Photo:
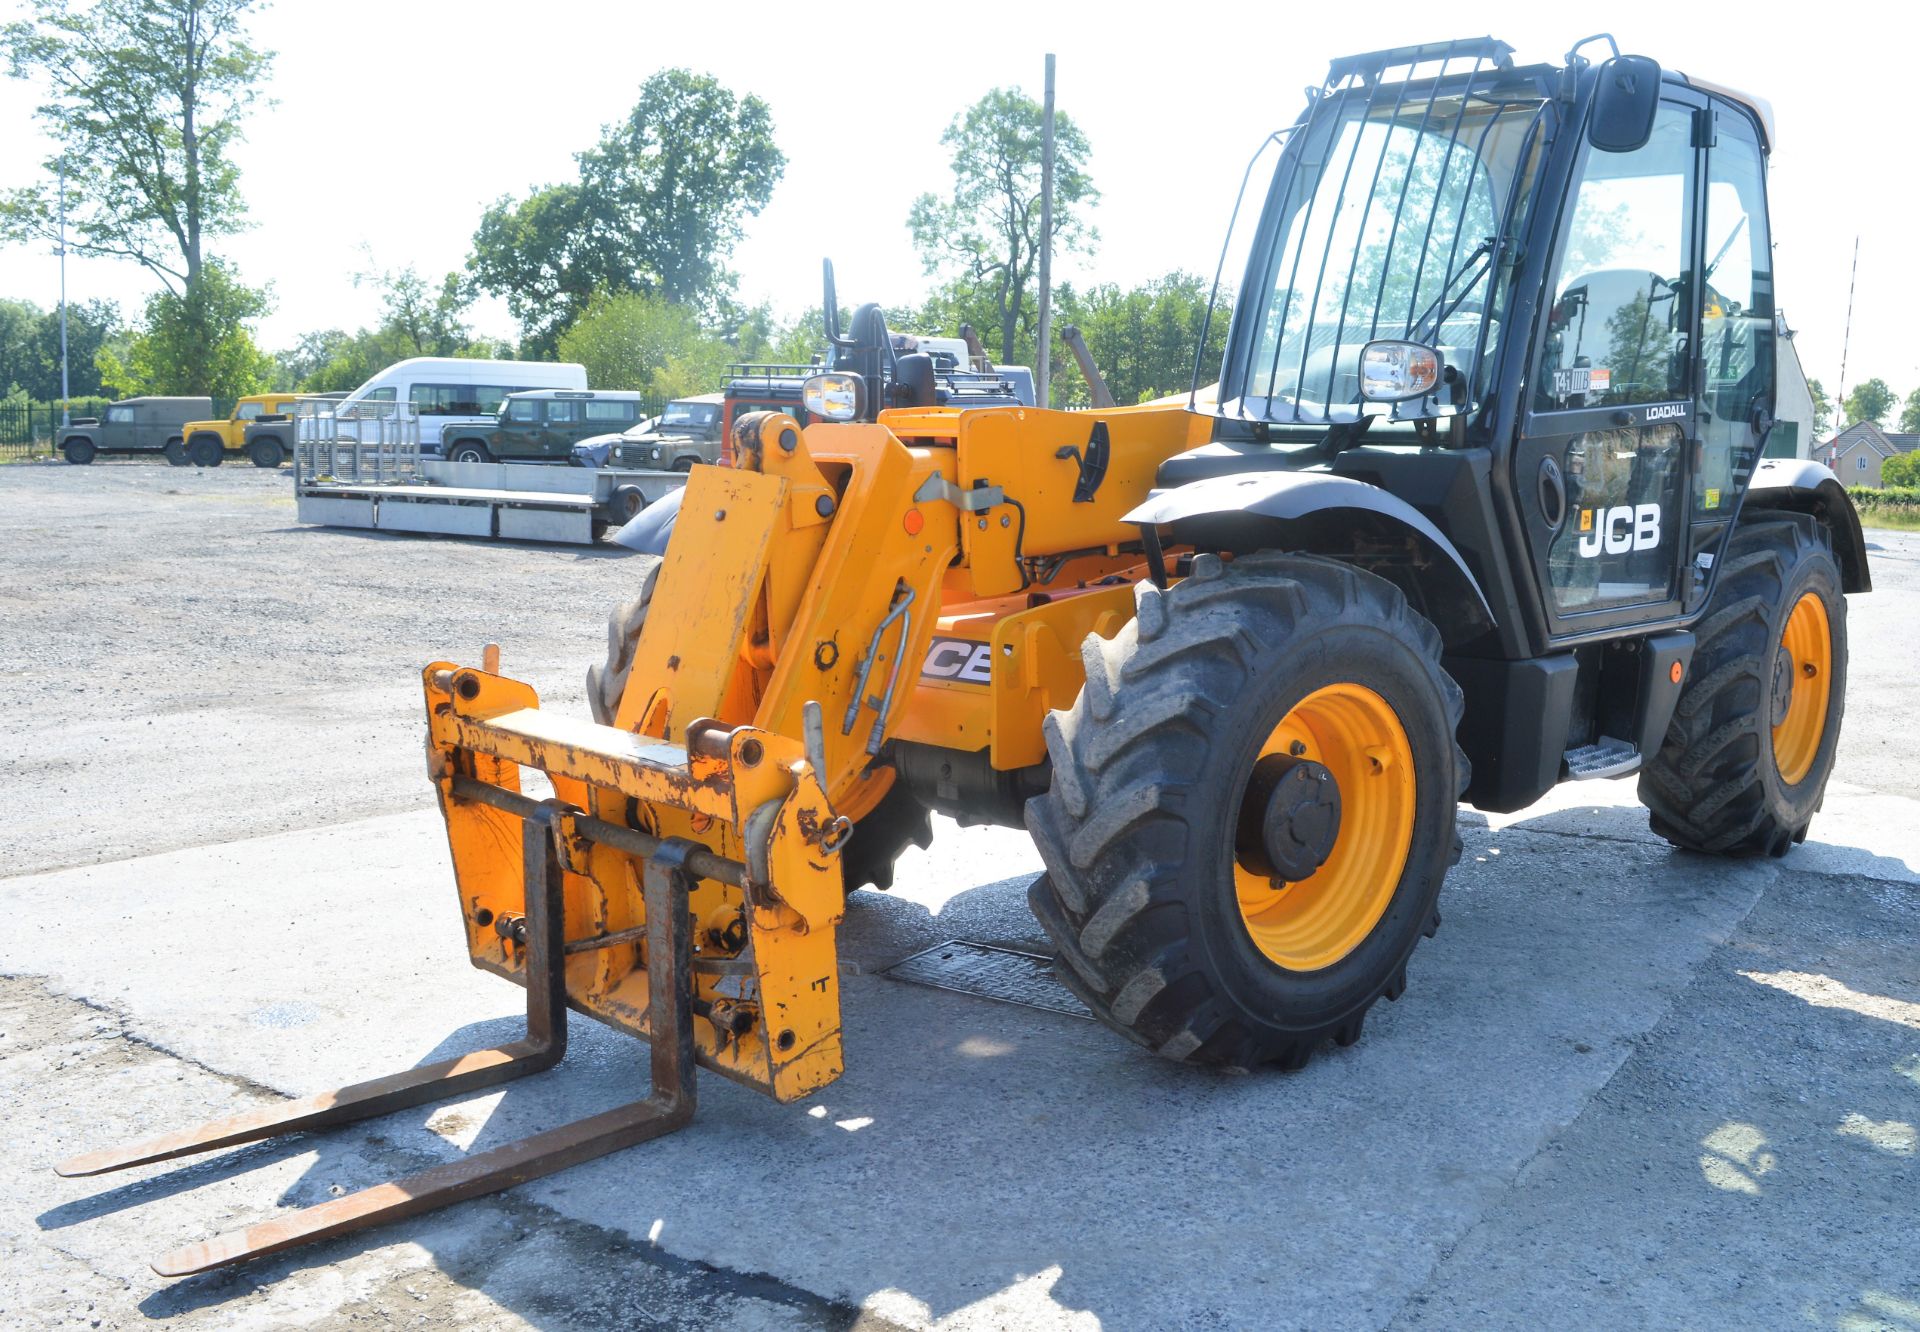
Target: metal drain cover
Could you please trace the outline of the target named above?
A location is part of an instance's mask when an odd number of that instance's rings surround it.
[[[878,971],[889,978],[1082,1018],[1092,1017],[1084,1005],[1051,974],[1051,957],[953,939],[910,956]]]

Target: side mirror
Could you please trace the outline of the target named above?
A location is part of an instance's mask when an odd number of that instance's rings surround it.
[[[1615,56],[1600,66],[1587,131],[1588,142],[1597,150],[1616,153],[1636,151],[1645,145],[1650,138],[1659,103],[1661,68],[1655,60],[1642,56]]]

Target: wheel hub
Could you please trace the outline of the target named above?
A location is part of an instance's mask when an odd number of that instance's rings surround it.
[[[1309,878],[1327,861],[1337,841],[1341,822],[1341,804],[1338,784],[1328,767],[1310,760],[1281,754],[1265,756],[1256,766],[1243,807],[1238,849],[1240,861],[1256,872],[1289,883]]]
[[[1785,721],[1791,706],[1795,672],[1794,661],[1783,643],[1776,653],[1771,688],[1770,711],[1770,726],[1778,727]]]

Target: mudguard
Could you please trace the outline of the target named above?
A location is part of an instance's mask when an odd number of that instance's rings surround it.
[[[1808,513],[1816,517],[1828,531],[1842,575],[1842,590],[1848,594],[1872,591],[1862,527],[1849,495],[1832,470],[1813,459],[1762,459],[1746,492],[1742,510],[1785,510]]]
[[[1409,573],[1428,603],[1428,613],[1449,643],[1463,641],[1493,626],[1494,615],[1474,575],[1447,536],[1410,504],[1379,487],[1352,478],[1322,473],[1265,471],[1216,476],[1159,491],[1123,517],[1129,523],[1171,528],[1172,543],[1241,550],[1276,546],[1365,564],[1366,543],[1411,537],[1426,561]]]
[[[614,543],[641,553],[664,555],[685,493],[685,487],[676,487],[637,514],[619,529],[611,538]]]

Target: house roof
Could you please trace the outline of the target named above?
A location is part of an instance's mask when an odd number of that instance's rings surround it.
[[[1912,451],[1916,448],[1920,448],[1920,433],[1908,432],[1895,433],[1891,432],[1882,432],[1885,440],[1898,451],[1903,453]]]
[[[1856,445],[1865,444],[1883,459],[1904,451],[1891,442],[1885,432],[1872,422],[1855,422],[1822,447],[1834,449],[1838,454],[1849,453]]]

